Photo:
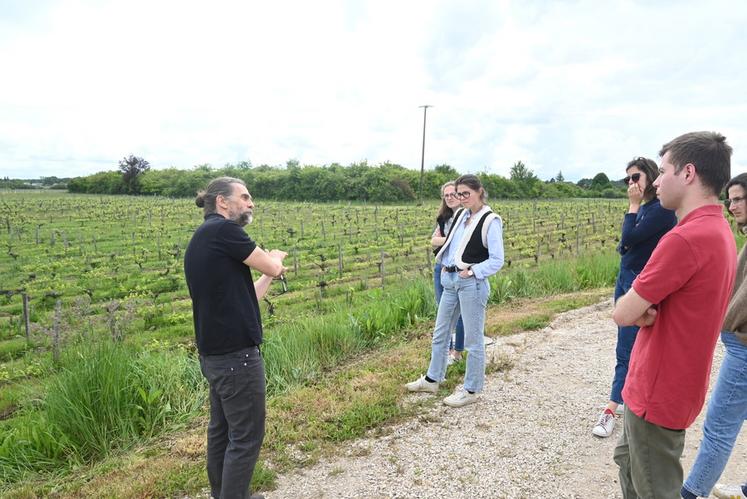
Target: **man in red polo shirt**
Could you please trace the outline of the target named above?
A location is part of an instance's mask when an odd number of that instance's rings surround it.
[[[692,132],[676,138],[662,147],[660,173],[654,184],[662,206],[675,211],[679,224],[661,239],[647,264],[628,293],[617,301],[612,317],[619,326],[641,325],[632,354],[623,395],[625,402],[624,429],[613,457],[617,464],[624,498],[678,498],[683,481],[683,472],[680,460],[684,445],[685,431],[697,417],[704,403],[713,354],[735,278],[736,249],[733,235],[719,203],[719,194],[730,177],[730,160],[732,149],[721,134],[710,132]]]

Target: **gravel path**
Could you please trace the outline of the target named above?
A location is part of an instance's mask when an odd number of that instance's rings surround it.
[[[562,314],[545,330],[502,338],[487,349],[491,355],[509,355],[516,364],[509,372],[490,375],[480,402],[457,410],[438,403],[415,418],[393,427],[385,437],[364,439],[341,445],[336,457],[279,478],[277,490],[265,494],[268,499],[293,498],[498,498],[547,497],[610,498],[621,497],[612,453],[621,429],[619,420],[612,438],[599,439],[591,435],[591,428],[608,396],[614,361],[615,328],[610,318],[611,301]],[[738,482],[747,476],[738,466],[747,462],[747,432],[743,431],[722,480]],[[683,462],[686,474],[694,460],[705,411],[688,432]],[[712,377],[714,382],[723,351],[719,342]],[[424,394],[403,395],[404,399],[429,396]]]

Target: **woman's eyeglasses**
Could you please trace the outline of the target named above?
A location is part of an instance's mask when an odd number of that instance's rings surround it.
[[[728,197],[724,202],[724,203],[727,209],[733,204],[735,205],[746,201],[747,197],[742,196],[740,197],[736,197],[729,199]]]
[[[641,174],[642,173],[634,173],[633,175],[627,176],[623,179],[624,184],[628,184],[631,179],[635,184],[639,181]]]
[[[470,197],[471,193],[468,191],[465,191],[461,192],[457,192],[445,194],[441,197],[444,199],[448,199],[452,198],[457,199],[466,199]]]

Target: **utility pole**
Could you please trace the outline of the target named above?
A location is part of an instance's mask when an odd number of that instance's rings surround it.
[[[424,158],[425,142],[426,120],[427,112],[427,108],[434,107],[431,105],[423,105],[418,107],[422,107],[424,111],[423,132],[422,146],[421,157],[421,172],[420,177],[419,198],[419,202],[422,202],[423,187],[424,173]]]

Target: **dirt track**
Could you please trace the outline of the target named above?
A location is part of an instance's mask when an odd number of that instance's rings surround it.
[[[277,490],[265,494],[268,499],[293,498],[408,498],[453,497],[476,498],[565,497],[596,498],[621,497],[612,452],[620,430],[619,420],[612,438],[599,439],[591,435],[591,429],[600,409],[607,400],[614,362],[615,327],[610,318],[611,301],[562,314],[545,330],[505,337],[489,348],[491,355],[509,355],[516,366],[510,371],[489,376],[481,402],[455,410],[437,403],[418,417],[396,426],[384,437],[364,439],[342,445],[337,457],[279,478]],[[740,465],[747,462],[747,432],[743,431],[722,480],[737,482],[746,479]],[[704,410],[696,423],[688,430],[683,462],[686,475],[694,459],[700,439]],[[712,377],[714,382],[723,351],[719,342]],[[427,397],[423,393],[404,397]]]

